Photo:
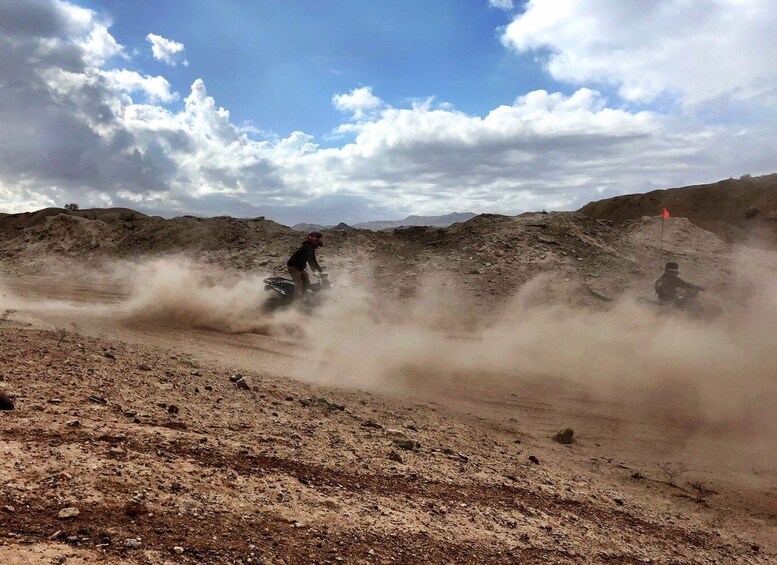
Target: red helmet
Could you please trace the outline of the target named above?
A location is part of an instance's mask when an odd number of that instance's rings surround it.
[[[307,236],[307,241],[311,243],[316,247],[322,247],[323,243],[321,240],[323,236],[320,232],[310,232]]]

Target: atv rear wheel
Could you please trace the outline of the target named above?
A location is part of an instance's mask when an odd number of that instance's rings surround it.
[[[263,303],[261,308],[263,313],[269,314],[277,311],[287,306],[290,302],[290,301],[276,294],[270,297]]]

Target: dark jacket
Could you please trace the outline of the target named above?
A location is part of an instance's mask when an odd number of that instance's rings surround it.
[[[310,241],[303,241],[299,249],[294,252],[287,262],[287,267],[293,267],[301,271],[305,269],[308,264],[313,271],[323,272],[316,259],[315,247]]]
[[[702,288],[685,281],[680,278],[679,275],[665,272],[661,276],[655,283],[655,290],[660,300],[672,300],[676,298],[678,289],[689,290],[696,290]]]

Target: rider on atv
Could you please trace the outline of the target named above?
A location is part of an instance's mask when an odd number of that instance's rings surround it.
[[[303,297],[305,289],[309,287],[311,283],[310,278],[305,268],[309,264],[312,270],[323,274],[323,270],[317,262],[315,250],[323,246],[322,237],[324,236],[319,232],[310,232],[302,243],[298,250],[293,253],[287,262],[287,266],[290,274],[294,282],[294,299],[296,300]]]
[[[684,306],[686,298],[695,296],[699,292],[704,290],[703,287],[689,283],[681,279],[679,275],[679,264],[676,262],[668,262],[665,266],[665,271],[655,283],[655,290],[660,302],[677,306]]]

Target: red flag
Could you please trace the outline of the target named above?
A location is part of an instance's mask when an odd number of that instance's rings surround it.
[[[669,211],[665,208],[663,208],[662,214],[662,218],[669,218],[670,216],[670,215]]]

